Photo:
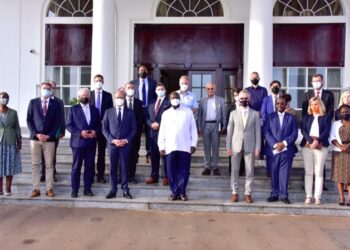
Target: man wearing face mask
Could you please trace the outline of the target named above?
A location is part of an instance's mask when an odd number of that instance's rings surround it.
[[[137,132],[134,138],[132,143],[131,156],[130,160],[128,178],[129,182],[134,183],[132,184],[137,184],[137,181],[135,177],[136,173],[136,166],[138,162],[140,145],[141,139],[143,120],[143,110],[142,103],[139,99],[135,98],[135,88],[134,83],[130,82],[125,85],[126,97],[124,105],[133,111],[135,115],[137,127]]]
[[[101,129],[101,122],[98,109],[96,107],[89,104],[90,92],[86,87],[79,90],[78,97],[80,103],[71,107],[68,112],[67,119],[67,130],[71,133],[70,144],[73,154],[73,160],[71,176],[71,183],[72,189],[71,198],[77,198],[80,185],[80,174],[83,161],[84,161],[84,196],[93,196],[91,188],[94,175],[94,163],[96,151],[97,135]]]
[[[102,75],[98,74],[94,76],[94,86],[95,90],[91,92],[90,104],[96,107],[99,111],[101,121],[103,120],[104,114],[106,110],[113,107],[113,102],[111,93],[103,90],[104,79]],[[97,136],[97,146],[98,151],[97,154],[97,161],[96,172],[97,182],[102,183],[107,183],[104,177],[105,171],[105,159],[106,143],[106,139],[100,130]]]
[[[252,203],[253,201],[251,194],[252,190],[251,189],[254,177],[254,165],[255,157],[258,157],[260,153],[261,141],[260,113],[249,107],[250,96],[248,90],[242,90],[239,94],[239,107],[235,110],[231,112],[228,124],[227,130],[226,147],[228,156],[231,156],[232,169],[231,174],[231,185],[232,191],[231,202],[238,202],[239,198],[238,196],[239,180],[239,170],[242,156],[243,158],[244,156],[246,177],[245,190],[245,203]]]
[[[180,88],[177,92],[180,96],[180,101],[181,105],[182,105],[189,108],[193,111],[194,115],[197,112],[199,107],[198,104],[196,96],[194,93],[188,90],[189,89],[190,81],[189,77],[186,75],[182,75],[179,80],[179,84]]]
[[[266,88],[261,86],[259,86],[260,77],[258,73],[259,72],[252,72],[250,77],[251,85],[250,87],[246,88],[250,95],[250,102],[249,106],[254,110],[260,112],[262,106],[263,100],[268,94]]]
[[[130,161],[130,156],[133,140],[137,132],[137,128],[135,115],[133,111],[125,106],[125,92],[122,90],[117,90],[114,96],[115,108],[109,108],[106,112],[102,122],[102,129],[107,141],[109,151],[110,165],[111,188],[109,192],[106,196],[106,199],[116,198],[118,173],[117,168],[120,162],[121,182],[121,187],[123,191],[123,197],[127,199],[132,199],[128,186],[128,173]]]
[[[49,197],[54,197],[53,186],[53,162],[55,151],[55,141],[57,137],[57,132],[61,124],[60,105],[55,99],[51,99],[52,93],[51,89],[52,89],[50,82],[45,82],[41,84],[41,97],[33,99],[30,101],[27,114],[27,125],[30,131],[30,142],[32,162],[32,172],[33,190],[30,197],[36,197],[40,196],[40,166],[42,151],[44,155],[46,168],[46,195]]]
[[[156,93],[158,97],[156,102],[151,103],[148,108],[147,118],[146,120],[148,125],[150,129],[150,134],[151,142],[150,140],[151,152],[151,167],[152,165],[151,175],[145,179],[146,184],[151,184],[158,183],[159,175],[160,161],[161,159],[158,146],[157,144],[160,125],[163,112],[171,107],[170,101],[166,95],[166,91],[165,87],[163,83],[158,83],[156,89]],[[163,174],[163,185],[168,185],[167,171],[165,162],[162,156]]]
[[[155,91],[157,83],[156,81],[148,77],[148,70],[146,66],[144,65],[140,65],[138,69],[138,74],[139,78],[132,81],[135,87],[135,98],[137,98],[142,101],[143,113],[143,126],[145,133],[146,140],[145,144],[147,153],[146,156],[147,162],[149,162],[150,152],[150,130],[146,122],[146,118],[148,110],[148,106],[149,104],[154,102],[157,98]]]
[[[196,125],[193,113],[189,108],[183,107],[180,103],[180,95],[176,92],[171,92],[170,97],[171,107],[163,113],[158,136],[158,146],[160,151],[160,155],[165,157],[170,188],[172,193],[168,199],[172,201],[180,199],[187,202],[188,198],[186,192],[187,184],[188,184],[191,159],[191,154],[195,153],[198,138]]]

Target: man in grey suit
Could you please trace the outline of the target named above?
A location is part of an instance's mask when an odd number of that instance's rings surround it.
[[[199,132],[199,134],[203,135],[204,153],[204,165],[205,169],[203,170],[202,175],[210,175],[212,168],[214,175],[219,175],[221,174],[217,164],[219,156],[219,142],[220,136],[226,129],[227,120],[226,115],[226,109],[225,102],[223,98],[215,95],[216,87],[214,83],[207,83],[206,87],[207,97],[203,97],[200,101],[199,105],[197,125]]]
[[[248,204],[253,202],[251,194],[251,188],[254,177],[254,165],[255,157],[258,157],[260,153],[261,139],[260,116],[259,112],[255,111],[249,107],[250,93],[246,90],[242,90],[239,94],[239,107],[235,110],[231,112],[228,124],[226,144],[227,152],[228,156],[231,156],[232,167],[231,178],[231,183],[232,191],[231,202],[238,202],[239,172],[240,164],[242,156],[244,157],[246,174],[245,191],[245,200]]]

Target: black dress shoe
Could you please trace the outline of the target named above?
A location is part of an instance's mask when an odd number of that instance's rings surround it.
[[[132,199],[133,198],[129,192],[130,191],[127,191],[123,193],[123,197],[127,199]]]
[[[287,198],[282,198],[279,200],[285,204],[291,204],[290,200]]]
[[[116,198],[116,192],[111,191],[104,197],[107,199]]]
[[[105,181],[104,177],[97,177],[97,182],[100,183],[106,183],[106,179]]]
[[[43,174],[40,178],[40,182],[45,182],[46,178]]]
[[[136,184],[138,183],[136,179],[134,178],[136,177],[133,177],[129,178],[129,183]]]
[[[91,197],[94,196],[92,191],[90,190],[84,190],[84,195],[87,196]]]
[[[274,196],[270,196],[267,200],[267,202],[277,202],[278,201],[278,197]]]
[[[180,195],[180,199],[183,201],[188,201],[188,198],[186,194],[182,194],[184,195]]]
[[[169,197],[168,199],[171,201],[179,200],[178,199],[179,197],[175,194],[173,192]]]
[[[71,194],[72,199],[73,198],[77,198],[78,196],[78,192],[76,191],[72,191]]]
[[[221,174],[220,169],[218,168],[213,170],[213,175],[216,176],[220,176]]]

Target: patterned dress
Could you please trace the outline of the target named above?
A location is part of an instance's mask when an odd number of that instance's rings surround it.
[[[0,175],[1,177],[8,176],[12,176],[14,175],[22,172],[20,154],[16,147],[16,145],[8,145],[5,140],[3,135],[0,141]],[[5,122],[6,121],[7,113],[0,113],[0,126],[3,126]]]
[[[332,174],[331,178],[334,182],[348,184],[346,183],[350,183],[350,152],[339,152],[333,151],[332,154]],[[339,133],[342,143],[349,143],[350,141],[350,127],[342,126],[339,129]]]

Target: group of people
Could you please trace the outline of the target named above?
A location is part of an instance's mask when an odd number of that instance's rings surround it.
[[[332,180],[336,182],[339,192],[339,205],[350,205],[350,193],[345,203],[344,192],[345,187],[350,188],[350,170],[348,162],[350,158],[350,91],[344,91],[338,109],[334,111],[334,98],[333,93],[323,88],[323,76],[319,74],[312,76],[313,90],[306,93],[302,106],[302,120],[298,121],[297,112],[290,107],[291,99],[290,94],[282,94],[280,81],[271,81],[269,96],[267,89],[259,85],[259,73],[253,72],[250,77],[251,86],[243,90],[234,88],[231,93],[235,101],[231,107],[227,107],[223,98],[216,95],[216,84],[210,82],[205,85],[207,96],[198,101],[195,95],[189,90],[190,80],[186,75],[179,78],[179,90],[167,95],[165,85],[149,78],[147,68],[142,64],[138,69],[138,79],[127,83],[113,94],[103,90],[104,80],[102,75],[95,75],[94,80],[94,91],[84,88],[79,90],[78,97],[79,103],[69,108],[66,120],[62,100],[54,96],[55,82],[42,82],[41,87],[41,96],[30,101],[27,114],[27,123],[30,133],[30,146],[32,162],[32,176],[33,190],[29,197],[40,197],[40,181],[46,181],[45,189],[47,197],[54,197],[53,185],[56,178],[56,155],[59,139],[63,137],[66,129],[71,133],[70,142],[73,158],[71,177],[71,198],[78,197],[82,164],[84,163],[84,196],[93,196],[92,185],[95,175],[97,182],[106,183],[105,174],[105,153],[108,148],[110,167],[110,191],[104,196],[108,199],[116,197],[119,181],[125,199],[133,199],[127,183],[137,184],[136,173],[142,132],[145,132],[147,154],[150,158],[151,172],[144,182],[150,185],[162,181],[163,185],[169,185],[171,193],[169,200],[188,200],[186,190],[190,173],[191,155],[196,151],[198,135],[203,135],[204,159],[202,175],[222,175],[218,166],[220,135],[226,134],[226,144],[227,154],[230,158],[232,202],[239,202],[239,175],[245,172],[245,183],[244,200],[248,203],[253,203],[252,190],[255,160],[265,154],[267,175],[271,177],[271,193],[267,200],[269,202],[281,201],[289,205],[288,184],[294,157],[298,151],[295,143],[298,137],[298,125],[300,124],[303,137],[300,146],[305,168],[305,204],[321,204],[324,176],[324,167],[328,152],[328,145],[333,145],[332,162]],[[21,164],[19,151],[21,147],[21,134],[16,111],[8,108],[9,95],[3,91],[0,96],[0,196],[2,193],[3,176],[6,176],[6,195],[11,195],[11,184],[13,175],[21,172]],[[315,189],[313,194],[313,175],[315,175]],[[335,112],[335,120],[331,128],[332,120]],[[97,153],[97,162],[95,171],[95,158]]]

